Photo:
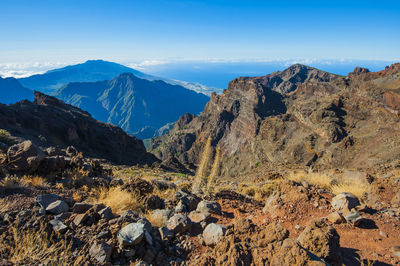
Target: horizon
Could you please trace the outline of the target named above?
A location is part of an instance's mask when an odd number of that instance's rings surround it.
[[[400,39],[400,4],[393,1],[377,3],[373,1],[336,1],[330,4],[313,1],[302,3],[287,1],[278,3],[267,1],[167,1],[155,0],[143,2],[139,1],[126,2],[121,0],[111,2],[105,1],[60,1],[38,0],[33,6],[29,0],[16,1],[4,0],[0,5],[0,22],[3,26],[2,39],[0,46],[0,61],[4,64],[19,64],[28,62],[32,64],[55,64],[64,65],[85,61],[90,58],[102,58],[107,61],[120,62],[183,61],[228,61],[247,60],[251,61],[293,59],[373,60],[392,61],[400,58],[400,50],[398,46]]]

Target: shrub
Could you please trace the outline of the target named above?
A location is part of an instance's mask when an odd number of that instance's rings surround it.
[[[92,196],[89,201],[96,203],[102,203],[111,208],[114,213],[119,214],[127,210],[131,210],[138,211],[143,208],[143,201],[137,193],[131,192],[124,190],[120,187],[113,187],[109,188],[103,187]]]
[[[30,264],[63,265],[68,265],[68,256],[71,252],[71,243],[64,238],[59,238],[54,235],[47,232],[45,224],[41,223],[39,230],[33,229],[22,230],[13,226],[11,229],[12,233],[9,239],[0,241],[0,252],[3,258],[5,258],[13,263],[17,265]]]
[[[15,142],[12,138],[10,133],[6,130],[2,129],[0,129],[0,142],[2,142],[6,144],[11,145],[15,144]]]

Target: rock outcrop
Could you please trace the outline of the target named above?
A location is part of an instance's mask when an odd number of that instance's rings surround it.
[[[157,160],[151,154],[147,153],[142,141],[125,133],[121,128],[110,124],[102,123],[92,118],[90,114],[80,109],[64,103],[56,98],[43,94],[39,92],[35,92],[35,100],[32,102],[25,100],[9,106],[0,104],[0,123],[2,128],[7,130],[14,136],[20,137],[22,139],[28,139],[41,146],[47,146],[66,147],[72,145],[89,157],[103,158],[119,164],[131,164],[144,163],[150,164]],[[29,142],[11,148],[8,155],[11,162],[16,155],[21,162],[18,167],[29,168],[33,168],[35,161],[32,161],[32,156],[38,159],[43,159],[37,151],[33,156],[34,150],[34,146]]]

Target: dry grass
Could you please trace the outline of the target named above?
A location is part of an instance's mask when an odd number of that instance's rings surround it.
[[[138,211],[143,208],[143,201],[137,193],[132,193],[122,189],[121,187],[115,187],[107,188],[103,187],[96,191],[88,200],[94,203],[102,203],[106,205],[111,207],[112,211],[117,214],[121,214],[123,212],[127,210],[131,210]]]
[[[347,192],[351,193],[361,200],[366,199],[370,190],[370,186],[367,186],[369,185],[363,183],[359,183],[349,182],[350,183],[345,183],[334,185],[331,187],[331,191],[336,195],[341,194],[339,193]]]
[[[250,183],[243,183],[239,184],[238,189],[237,191],[242,194],[253,197],[254,199],[258,201],[262,201],[265,197],[267,197],[272,194],[274,190],[276,190],[281,179],[277,179],[272,181],[261,186],[262,185],[257,185]]]
[[[6,176],[2,181],[1,179],[0,185],[6,189],[15,189],[25,187],[48,187],[49,185],[46,180],[45,178],[38,176],[30,176],[26,175],[21,177],[18,177],[13,175],[11,176]]]
[[[11,136],[11,135],[7,130],[1,129],[0,130],[0,142],[2,142],[6,144],[11,145],[15,144],[15,142]]]
[[[67,257],[71,251],[71,244],[66,239],[62,238],[55,241],[53,240],[54,236],[46,231],[46,226],[42,223],[39,230],[30,229],[28,230],[20,230],[16,227],[12,227],[11,239],[6,242],[0,242],[0,252],[2,256],[16,265],[28,264],[40,264],[38,263],[49,265],[68,265]]]
[[[289,179],[298,182],[306,181],[308,184],[327,189],[331,191],[335,195],[345,192],[351,193],[358,197],[361,200],[365,199],[369,192],[371,188],[369,184],[363,182],[357,179],[353,179],[345,178],[342,176],[329,173],[312,172],[308,173],[304,171],[299,171],[291,173],[286,177]]]
[[[215,186],[217,177],[219,173],[220,163],[220,151],[219,147],[217,147],[214,161],[211,171],[210,175],[208,178],[207,184],[206,191],[208,195],[213,195],[215,192]]]
[[[287,179],[292,180],[298,182],[306,181],[308,183],[322,188],[326,188],[327,189],[331,187],[332,182],[334,179],[329,175],[325,173],[314,172],[308,173],[307,173],[303,171],[299,171],[291,173],[287,176]]]
[[[205,182],[209,171],[210,163],[212,156],[211,137],[208,137],[207,141],[203,149],[203,151],[201,157],[200,163],[197,169],[194,181],[193,182],[192,191],[197,194],[201,191],[201,189]]]

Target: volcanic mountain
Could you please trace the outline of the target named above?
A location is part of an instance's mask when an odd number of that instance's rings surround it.
[[[124,73],[111,80],[94,82],[76,82],[70,83],[56,91],[54,95],[61,100],[90,112],[95,118],[101,121],[111,123],[119,126],[127,132],[134,134],[140,138],[149,138],[159,133],[155,132],[169,123],[175,122],[180,116],[186,112],[198,113],[202,110],[209,99],[206,95],[194,92],[178,85],[172,85],[160,80],[151,81],[139,78],[135,75],[131,73]]]
[[[358,68],[347,76],[338,76],[310,67],[297,64],[285,70],[259,77],[240,77],[230,82],[228,88],[221,95],[213,94],[200,116],[187,114],[181,117],[171,130],[165,135],[152,140],[151,151],[162,160],[169,160],[173,157],[192,169],[198,164],[206,142],[210,138],[212,147],[220,149],[221,161],[220,173],[224,176],[232,176],[254,172],[260,173],[261,166],[267,171],[281,168],[284,169],[304,167],[325,168],[338,167],[365,168],[381,166],[394,161],[400,162],[400,146],[396,144],[400,130],[399,125],[400,98],[398,93],[400,86],[400,64],[395,64],[380,72],[370,72],[366,69]]]

